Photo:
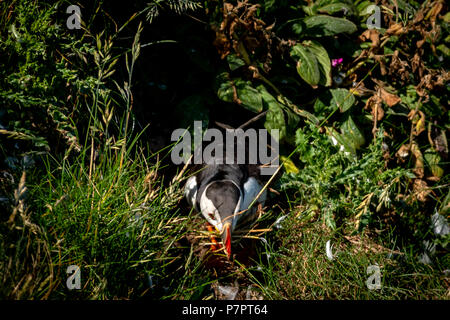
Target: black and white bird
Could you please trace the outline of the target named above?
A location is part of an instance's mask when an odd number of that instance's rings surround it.
[[[255,202],[251,209],[247,210],[263,188],[263,184],[259,181],[259,167],[255,165],[221,164],[205,164],[197,175],[190,177],[186,183],[185,190],[185,195],[188,201],[197,211],[201,212],[203,216],[216,230],[220,232],[227,257],[231,258],[231,242],[233,233],[240,224],[245,220],[249,220],[254,216],[257,211],[258,204],[264,205],[266,198],[266,190],[264,190]]]

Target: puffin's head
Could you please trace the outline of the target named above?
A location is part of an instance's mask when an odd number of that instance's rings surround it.
[[[231,239],[233,231],[237,221],[237,213],[239,212],[242,195],[240,190],[233,182],[225,180],[223,181],[215,181],[209,184],[204,193],[200,202],[201,210],[203,215],[221,234],[226,253],[229,259],[231,256]]]

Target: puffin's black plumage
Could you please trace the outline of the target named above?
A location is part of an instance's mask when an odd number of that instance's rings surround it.
[[[250,210],[246,210],[263,188],[259,175],[259,167],[255,165],[221,164],[205,164],[200,166],[200,172],[196,175],[190,178],[186,184],[185,194],[189,202],[199,211],[200,211],[207,221],[215,227],[221,234],[228,256],[231,254],[231,234],[235,229],[239,222],[251,218],[256,211],[256,206],[253,206]],[[266,193],[264,190],[256,202],[264,204],[266,197]]]
[[[241,193],[239,189],[235,184],[230,181],[225,181],[219,180],[215,183],[211,184],[209,188],[205,190],[206,198],[210,199],[219,212],[220,217],[223,222],[230,218],[231,214],[229,213],[233,213],[239,201]]]
[[[202,167],[202,169],[197,176],[197,182],[199,186],[198,191],[197,197],[197,201],[199,204],[201,196],[205,190],[206,186],[212,182],[215,181],[231,180],[238,184],[241,189],[248,177],[248,171],[244,165],[227,164],[220,164],[218,165],[206,165]]]

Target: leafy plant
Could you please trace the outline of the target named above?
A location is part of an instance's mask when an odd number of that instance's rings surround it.
[[[414,197],[419,189],[406,187],[412,182],[425,186],[423,171],[423,150],[427,149],[427,163],[437,182],[445,176],[442,160],[436,153],[448,156],[448,147],[429,150],[429,142],[436,147],[442,143],[420,134],[427,130],[425,122],[429,122],[428,133],[446,141],[446,135],[438,133],[445,124],[435,117],[439,114],[448,120],[448,112],[439,107],[448,96],[448,89],[442,86],[448,79],[448,72],[439,69],[436,55],[427,53],[448,35],[446,24],[439,30],[430,23],[439,19],[438,14],[443,8],[441,0],[420,5],[402,3],[394,8],[394,2],[383,2],[383,15],[387,25],[382,30],[366,29],[368,1],[313,1],[305,5],[289,6],[285,4],[266,6],[244,2],[223,2],[221,25],[216,27],[216,46],[223,59],[227,58],[229,70],[217,78],[218,98],[229,103],[235,103],[255,113],[266,112],[265,128],[279,129],[285,142],[296,148],[301,158],[290,162],[289,169],[311,160],[296,175],[288,174],[283,177],[283,186],[293,191],[300,186],[312,193],[302,194],[301,199],[325,199],[315,204],[330,227],[335,225],[333,216],[352,214],[365,222],[356,224],[358,230],[369,223],[368,212],[362,214],[356,213],[356,208],[367,208],[372,201],[388,193],[382,188],[375,190],[375,185],[386,186],[402,185],[406,194],[424,203],[435,200]],[[353,170],[368,177],[374,187],[353,185],[344,176]],[[397,167],[391,163],[399,160],[397,151],[407,139],[411,142],[403,147],[408,148],[413,159]],[[277,20],[275,24],[265,23],[273,12],[283,13],[284,20]],[[401,57],[400,44],[409,50],[414,59],[406,61]],[[357,190],[363,194],[357,197],[352,193],[339,196],[341,189]],[[327,149],[332,145],[337,146],[338,156]],[[385,139],[380,137],[380,125],[384,127]],[[404,84],[420,82],[414,89]],[[372,168],[370,173],[358,168]],[[438,91],[445,96],[434,96]],[[386,168],[395,166],[392,172]],[[437,185],[445,184],[446,178]],[[374,179],[382,176],[385,180]]]
[[[82,29],[75,32],[64,28],[65,2],[22,0],[0,2],[0,154],[0,296],[17,299],[107,299],[148,297],[194,299],[219,297],[211,292],[215,284],[230,279],[254,284],[265,298],[413,298],[444,297],[449,287],[442,272],[448,268],[448,217],[450,200],[448,166],[449,93],[448,78],[449,15],[444,1],[376,1],[357,0],[275,1],[210,1],[158,0],[117,7],[104,1],[80,2],[83,12]],[[183,206],[181,189],[185,170],[168,165],[165,151],[170,149],[170,128],[191,126],[194,120],[202,120],[204,128],[223,118],[243,123],[251,113],[261,115],[254,125],[280,131],[280,161],[284,170],[272,190],[262,222],[271,233],[248,236],[258,242],[253,266],[236,259],[235,268],[222,274],[199,253],[206,250],[194,240],[203,237],[200,220]],[[376,293],[364,290],[365,266],[379,261],[390,274],[382,277],[386,288]],[[86,290],[76,292],[65,290],[66,266],[73,264],[81,265]],[[328,238],[338,243],[338,262],[328,260],[322,251]],[[381,29],[368,29],[372,5],[380,7]]]

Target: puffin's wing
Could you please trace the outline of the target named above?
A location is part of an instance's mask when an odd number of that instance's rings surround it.
[[[247,181],[244,183],[243,187],[244,193],[243,200],[241,204],[241,210],[244,210],[248,208],[251,203],[252,203],[263,187],[263,185],[258,182],[254,177],[249,177]],[[266,190],[264,190],[260,197],[258,199],[256,203],[260,203],[264,205],[267,195]]]
[[[191,176],[187,181],[185,185],[185,191],[184,189],[185,196],[189,204],[195,208],[196,208],[196,202],[198,186],[196,176]]]

